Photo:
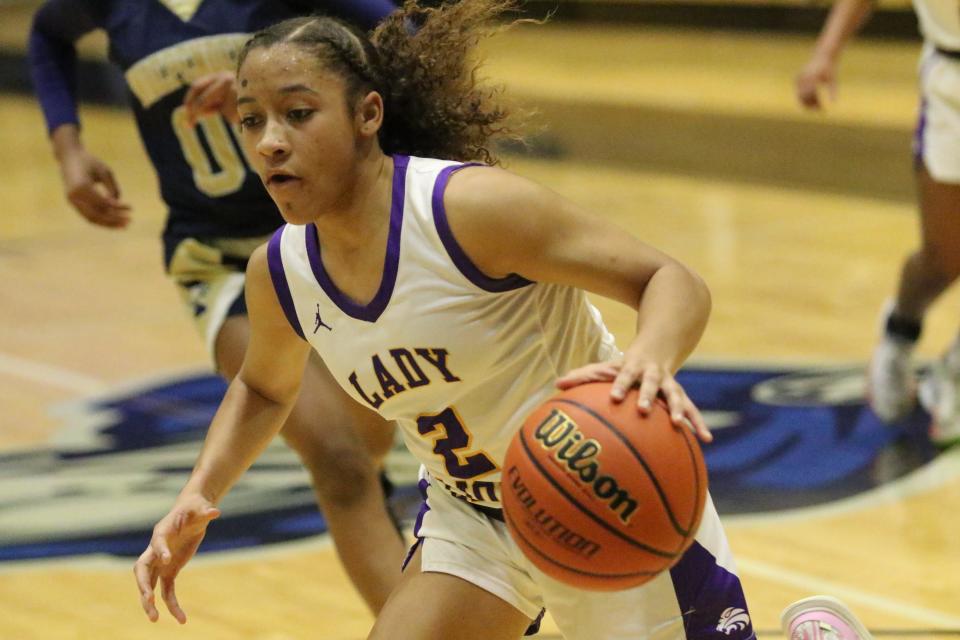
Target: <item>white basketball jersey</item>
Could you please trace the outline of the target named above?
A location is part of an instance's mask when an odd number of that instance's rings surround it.
[[[499,507],[500,468],[510,439],[528,414],[555,391],[555,379],[572,368],[611,358],[618,352],[598,313],[581,290],[565,286],[530,282],[517,275],[495,280],[481,273],[457,243],[447,223],[442,195],[450,175],[464,164],[395,155],[391,223],[382,282],[372,302],[361,306],[344,296],[326,274],[321,259],[316,227],[287,225],[278,230],[269,244],[268,257],[275,290],[291,324],[317,351],[341,386],[357,401],[398,422],[409,450],[448,491],[462,499],[488,507]]]
[[[920,30],[925,39],[937,47],[953,51],[960,51],[960,3],[956,0],[913,0],[914,9],[918,17]]]

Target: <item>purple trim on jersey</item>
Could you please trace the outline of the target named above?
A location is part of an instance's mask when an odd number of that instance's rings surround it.
[[[436,179],[432,197],[432,206],[435,225],[441,240],[448,254],[461,273],[477,286],[487,291],[494,292],[502,292],[522,288],[533,283],[517,274],[511,274],[503,278],[498,279],[489,277],[480,270],[463,250],[457,241],[448,223],[444,202],[444,193],[450,177],[454,172],[466,167],[475,166],[483,166],[476,163],[466,163],[468,164],[452,165],[441,170]]]
[[[282,308],[291,326],[298,335],[303,339],[305,338],[297,316],[293,300],[285,274],[281,252],[281,238],[286,225],[283,225],[275,232],[269,241],[267,254],[269,270],[275,291]]]
[[[923,166],[923,156],[925,148],[924,141],[924,136],[927,125],[927,119],[928,103],[926,98],[922,98],[919,111],[918,121],[915,129],[913,143],[913,155],[916,166]]]
[[[356,303],[340,291],[327,274],[322,262],[317,229],[314,224],[308,224],[306,230],[306,246],[310,264],[316,280],[331,300],[345,313],[354,318],[370,322],[376,322],[390,301],[396,281],[399,263],[406,181],[406,172],[409,161],[409,156],[393,155],[394,168],[390,222],[385,260],[381,284],[374,298],[366,306]]]
[[[670,572],[679,607],[682,613],[687,638],[737,640],[752,640],[755,636],[743,591],[738,577],[717,564],[715,557],[695,541]]]
[[[405,570],[416,551],[424,540],[419,534],[423,521],[425,515],[430,509],[427,499],[427,490],[430,484],[425,478],[418,481],[418,489],[423,499],[417,516],[416,517],[413,530],[413,534],[416,540],[409,550],[401,566],[401,571]]]

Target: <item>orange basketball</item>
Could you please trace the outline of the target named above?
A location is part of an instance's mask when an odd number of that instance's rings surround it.
[[[646,418],[636,410],[637,390],[633,389],[622,403],[614,404],[609,398],[611,383],[588,383],[560,393],[537,408],[513,438],[503,463],[502,498],[506,523],[516,543],[536,567],[556,579],[579,588],[602,591],[625,589],[642,584],[675,564],[694,539],[703,512],[707,488],[706,468],[696,437],[690,430],[672,425],[666,406],[659,400]]]

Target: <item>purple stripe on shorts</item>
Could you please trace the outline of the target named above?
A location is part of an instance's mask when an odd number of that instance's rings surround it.
[[[423,521],[423,519],[430,508],[427,502],[427,490],[429,486],[429,482],[425,479],[421,479],[418,484],[418,488],[423,500],[414,524],[413,533],[416,540],[409,550],[401,566],[401,571],[405,570],[417,549],[424,540],[419,534]]]
[[[718,639],[731,640],[751,640],[755,637],[744,594],[738,577],[717,564],[715,557],[695,541],[670,572],[678,603],[683,616],[684,626],[687,638],[694,638],[698,640]]]
[[[303,339],[305,338],[297,316],[293,300],[285,274],[281,253],[281,238],[286,225],[282,225],[274,234],[269,241],[267,254],[269,270],[274,288],[281,306],[288,321],[296,333]]]
[[[924,137],[927,125],[927,118],[928,104],[926,98],[922,98],[919,111],[918,119],[914,134],[913,145],[913,155],[914,161],[917,166],[922,166],[925,148],[924,141]]]
[[[354,318],[374,323],[380,316],[390,301],[397,277],[400,253],[400,246],[405,196],[406,174],[409,156],[393,155],[394,168],[390,222],[384,268],[380,286],[374,298],[366,305],[358,304],[340,291],[327,274],[321,259],[318,233],[315,224],[308,224],[306,228],[306,248],[311,268],[318,283],[334,303],[345,313]]]
[[[461,273],[477,286],[491,292],[502,292],[521,288],[533,283],[517,274],[511,274],[503,278],[497,279],[489,277],[480,270],[465,253],[454,236],[448,222],[443,198],[447,184],[451,175],[456,171],[469,166],[483,166],[476,163],[452,165],[441,170],[435,182],[432,198],[432,203],[435,225],[442,242],[448,254]]]

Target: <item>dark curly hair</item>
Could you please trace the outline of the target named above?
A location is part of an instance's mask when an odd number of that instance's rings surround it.
[[[238,60],[238,70],[251,50],[292,43],[313,53],[324,67],[345,79],[349,106],[372,89],[384,97],[384,121],[378,137],[383,152],[498,164],[492,145],[500,137],[522,142],[518,127],[512,123],[520,113],[503,103],[503,87],[485,85],[477,78],[481,61],[474,56],[476,43],[514,21],[498,23],[497,19],[516,10],[516,0],[466,0],[433,8],[420,6],[418,0],[408,0],[369,35],[337,19],[320,16],[294,18],[276,24],[254,34],[241,50]]]

